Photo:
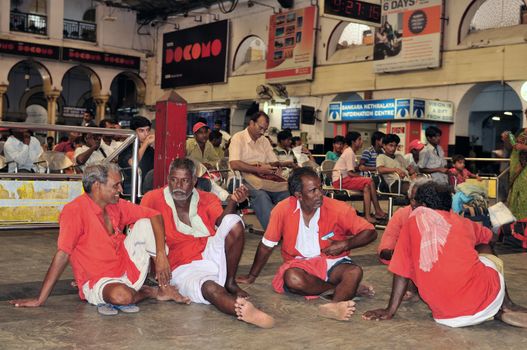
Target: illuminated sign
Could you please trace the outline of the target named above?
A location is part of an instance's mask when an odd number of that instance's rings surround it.
[[[116,67],[139,70],[140,64],[140,58],[138,57],[123,55],[101,52],[77,49],[69,48],[63,48],[63,54],[62,59],[66,61],[75,61],[85,63],[95,64]]]
[[[45,58],[53,59],[57,60],[60,59],[60,47],[47,45],[30,43],[3,39],[0,39],[0,53],[19,55],[30,57]]]
[[[323,0],[323,4],[319,7],[322,8],[322,16],[333,18],[345,21],[361,23],[371,26],[379,27],[381,24],[381,8],[380,1],[341,0]]]

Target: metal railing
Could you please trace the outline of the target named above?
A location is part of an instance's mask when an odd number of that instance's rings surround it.
[[[137,183],[138,163],[137,154],[139,146],[139,141],[134,130],[115,129],[109,129],[93,127],[87,127],[43,124],[27,123],[5,122],[0,121],[0,128],[17,129],[27,129],[35,131],[53,131],[89,133],[101,135],[116,136],[125,136],[127,137],[120,146],[105,158],[104,162],[110,162],[114,159],[133,142],[132,175],[132,184],[131,201],[135,203],[137,196]],[[0,173],[0,179],[49,180],[81,180],[82,174],[50,174],[28,173]]]
[[[68,19],[64,19],[63,36],[64,38],[69,39],[81,40],[91,42],[96,42],[96,24],[92,22],[79,21],[75,20]]]
[[[11,11],[10,16],[10,30],[13,31],[46,35],[47,33],[47,16],[38,14],[27,13],[16,11]]]

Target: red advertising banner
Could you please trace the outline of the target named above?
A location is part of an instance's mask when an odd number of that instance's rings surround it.
[[[270,83],[281,83],[308,80],[313,80],[313,65],[315,44],[316,6],[312,6],[304,8],[290,11],[273,15],[270,19],[268,48],[266,68],[266,80]]]

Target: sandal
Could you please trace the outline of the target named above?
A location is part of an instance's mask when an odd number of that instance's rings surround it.
[[[137,305],[133,304],[130,304],[126,305],[112,305],[113,308],[117,311],[117,310],[122,312],[125,313],[137,313],[141,310],[140,309]]]
[[[97,310],[99,314],[106,316],[113,316],[118,314],[118,310],[114,308],[113,307],[111,304],[100,304],[98,305],[97,306]]]

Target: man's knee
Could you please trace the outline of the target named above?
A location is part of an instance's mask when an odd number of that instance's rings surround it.
[[[363,275],[363,271],[361,267],[357,265],[348,264],[344,265],[346,266],[345,270],[343,271],[342,280],[350,280],[354,279],[359,281],[362,279]]]
[[[218,288],[222,287],[215,282],[210,280],[208,280],[203,283],[201,287],[201,292],[204,298],[209,301],[215,297],[218,293]]]
[[[132,304],[134,295],[136,292],[132,289],[123,284],[119,284],[121,285],[117,285],[111,286],[110,290],[106,291],[106,287],[103,291],[104,300],[109,303],[116,305],[125,305]]]
[[[284,284],[292,291],[300,291],[304,290],[307,286],[306,287],[306,282],[304,277],[305,273],[303,270],[296,268],[290,268],[285,271],[283,279],[284,279]]]
[[[269,196],[266,191],[262,190],[252,190],[250,194],[251,199],[255,202],[271,202],[271,200]]]
[[[243,225],[242,221],[239,221],[235,224],[234,224],[229,232],[228,237],[231,239],[236,240],[243,239],[245,231],[244,225]]]

